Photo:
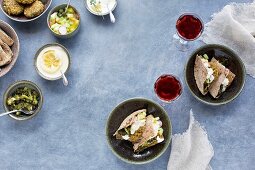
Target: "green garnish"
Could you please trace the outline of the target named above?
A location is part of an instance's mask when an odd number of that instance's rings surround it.
[[[11,110],[20,110],[31,111],[35,110],[38,106],[39,101],[39,97],[38,93],[34,90],[27,87],[23,87],[25,88],[19,88],[16,90],[14,92],[7,100],[7,102],[6,102],[10,109]],[[18,116],[22,113],[18,112],[15,114]]]
[[[207,54],[204,54],[203,57],[204,59],[209,60],[209,58]]]
[[[204,90],[206,93],[209,89],[210,84],[209,83],[208,84],[206,80],[204,83]]]

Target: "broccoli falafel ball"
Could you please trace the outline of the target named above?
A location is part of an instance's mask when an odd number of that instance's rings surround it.
[[[18,1],[18,3],[26,5],[31,4],[36,1],[34,0],[16,0],[17,3]]]
[[[5,12],[9,15],[19,15],[23,13],[24,9],[24,7],[18,3],[17,4],[16,0],[3,0],[3,8]]]
[[[40,1],[37,0],[29,6],[25,7],[24,11],[24,15],[28,18],[33,18],[40,15],[42,12],[43,14],[44,8],[44,4]]]

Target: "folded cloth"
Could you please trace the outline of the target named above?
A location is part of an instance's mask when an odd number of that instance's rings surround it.
[[[221,44],[229,47],[235,51],[242,59],[245,65],[248,74],[255,78],[255,37],[254,39],[255,33],[255,1],[252,3],[231,3],[230,5],[226,5],[219,13],[213,14],[213,18],[210,22],[205,25],[205,30],[202,39],[205,43],[209,44]]]
[[[190,118],[189,127],[185,133],[181,134],[175,134],[172,138],[172,147],[167,169],[170,170],[210,170],[211,168],[209,164],[211,159],[214,155],[214,151],[212,146],[208,139],[207,134],[207,133],[195,119],[191,109],[190,114]]]

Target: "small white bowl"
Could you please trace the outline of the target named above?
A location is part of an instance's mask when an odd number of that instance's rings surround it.
[[[67,55],[68,59],[69,63],[68,61],[68,66],[66,70],[62,72],[64,73],[62,74],[66,74],[69,71],[71,63],[71,58],[70,54],[66,48],[62,45],[57,43],[50,43],[52,44],[47,44],[43,46],[36,52],[34,60],[34,65],[37,72],[41,77],[47,80],[51,80],[52,81],[57,80],[62,78],[61,76],[55,77],[53,78],[45,76],[43,73],[41,73],[37,66],[37,59],[39,55],[42,50],[48,47],[55,46],[61,47],[65,52]]]
[[[103,13],[99,13],[92,10],[88,5],[88,4],[90,0],[84,0],[85,2],[86,7],[89,12],[97,16],[102,16],[107,15],[111,12],[109,11],[114,11],[117,5],[117,0],[114,0],[115,3],[112,7],[112,9],[109,9],[111,10]]]

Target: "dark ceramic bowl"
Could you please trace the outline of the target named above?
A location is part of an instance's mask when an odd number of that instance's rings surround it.
[[[128,163],[135,164],[143,164],[148,163],[156,159],[162,155],[166,150],[170,143],[172,131],[171,123],[167,113],[161,106],[154,102],[150,100],[142,98],[136,98],[130,99],[125,101],[120,104],[113,110],[109,116],[106,127],[106,134],[109,145],[114,154],[119,158],[124,161]],[[159,117],[162,122],[162,127],[164,130],[163,134],[165,139],[163,142],[151,147],[146,149],[139,153],[134,153],[132,143],[125,141],[121,140],[117,140],[113,135],[120,125],[125,118],[129,115],[135,111],[139,110],[141,109],[147,109],[147,115],[151,114],[154,116]]]
[[[11,19],[18,22],[28,22],[33,21],[39,18],[40,17],[47,11],[51,4],[52,0],[41,0],[41,1],[44,5],[44,9],[43,13],[36,17],[32,18],[28,18],[23,15],[13,16],[6,13],[3,8],[3,0],[0,0],[0,2],[1,6],[0,4],[1,9],[6,16]]]
[[[30,81],[24,80],[20,80],[22,81],[18,81],[8,87],[8,88],[5,92],[3,98],[3,105],[6,112],[11,111],[7,105],[6,103],[8,98],[16,89],[24,87],[28,87],[34,90],[38,93],[40,98],[39,101],[38,107],[34,112],[32,115],[17,116],[16,114],[9,114],[9,116],[16,120],[27,120],[32,118],[36,115],[38,114],[42,107],[43,103],[43,96],[41,91],[39,87],[34,83]]]
[[[53,31],[50,27],[50,16],[55,12],[59,11],[61,9],[65,9],[67,5],[68,4],[63,4],[59,5],[50,10],[50,12],[48,14],[47,19],[47,23],[48,27],[52,34],[59,38],[61,38],[65,39],[73,37],[79,30],[80,26],[81,19],[80,15],[78,11],[74,6],[70,5],[69,6],[73,8],[75,12],[78,16],[79,20],[79,24],[77,28],[72,32],[68,34],[64,35],[58,34]]]
[[[19,55],[19,50],[20,46],[19,39],[15,31],[10,25],[5,22],[1,20],[0,21],[0,28],[8,35],[14,40],[14,44],[12,45],[11,49],[13,53],[13,57],[11,63],[10,63],[7,65],[0,67],[0,77],[1,77],[8,73],[13,67],[14,66]]]
[[[227,47],[221,45],[211,44],[209,45],[205,45],[193,52],[186,65],[185,71],[185,75],[186,83],[192,95],[197,99],[202,102],[206,104],[213,105],[218,106],[216,105],[221,105],[226,104],[238,97],[238,96],[241,92],[243,88],[244,87],[246,74],[245,67],[241,59],[237,55],[236,53]],[[215,99],[208,93],[206,96],[202,95],[197,87],[194,76],[194,69],[195,59],[197,54],[202,55],[206,53],[209,57],[209,61],[213,57],[214,57],[222,63],[233,72],[236,76],[233,82],[232,83],[227,89],[219,98]]]

